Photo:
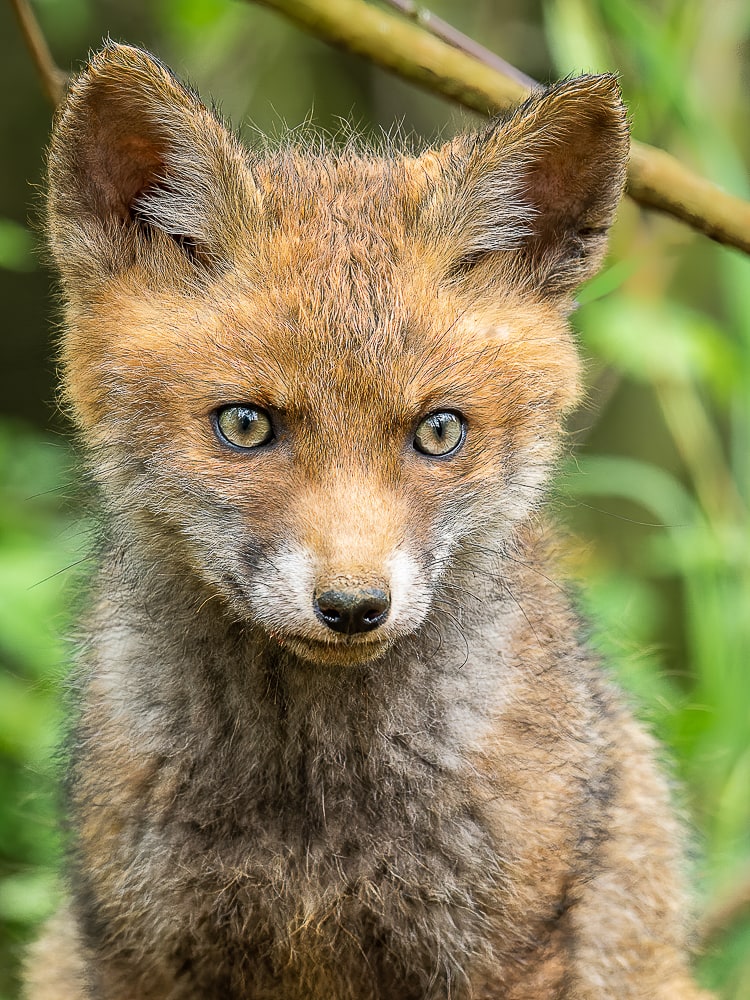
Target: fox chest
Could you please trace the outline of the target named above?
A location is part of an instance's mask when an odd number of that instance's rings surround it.
[[[244,844],[183,859],[181,873],[164,871],[162,886],[151,883],[152,912],[142,920],[135,951],[148,951],[142,997],[151,1000],[152,983],[159,983],[153,998],[168,996],[177,1000],[376,1000],[477,1000],[557,998],[564,958],[555,946],[559,929],[514,911],[513,899],[496,859],[470,822],[453,825],[453,843],[403,838],[396,843],[386,831],[373,829],[381,841],[377,847],[369,837],[358,854],[353,839],[346,846],[330,841],[277,843],[273,852],[268,843]],[[471,838],[475,854],[469,858],[457,845]],[[528,940],[540,941],[540,948],[529,951]],[[168,896],[160,891],[172,882]]]
[[[434,776],[426,789],[389,787],[388,794],[334,783],[288,787],[284,796],[270,796],[259,783],[252,795],[213,803],[210,810],[186,793],[174,800],[183,806],[140,838],[138,845],[124,841],[119,846],[134,853],[116,867],[131,884],[109,895],[110,924],[128,929],[129,953],[149,956],[142,966],[153,977],[180,984],[176,999],[327,1000],[463,996],[471,973],[466,963],[489,962],[494,951],[487,938],[488,914],[496,907],[504,878],[490,834],[448,787],[437,788]],[[150,902],[136,925],[118,908],[131,895]]]
[[[188,864],[196,874],[184,888],[184,910],[191,924],[199,913],[201,928],[183,958],[202,996],[275,998],[279,1000],[396,997],[461,996],[460,984],[467,977],[466,956],[490,950],[485,940],[488,901],[498,892],[497,862],[488,840],[468,816],[455,817],[443,827],[432,819],[379,822],[376,816],[356,812],[353,804],[350,810],[333,810],[325,826],[300,815],[298,831],[272,825],[221,849],[199,853]]]
[[[292,755],[288,746],[254,747],[253,757],[232,747],[195,757],[164,757],[120,787],[128,794],[114,802],[106,787],[107,775],[84,764],[78,791],[109,803],[83,831],[82,855],[98,896],[94,925],[105,929],[104,951],[141,989],[126,1000],[352,1000],[451,1000],[495,998],[498,970],[520,957],[529,969],[528,941],[544,939],[563,890],[560,870],[539,880],[525,860],[544,852],[558,867],[567,865],[561,844],[535,845],[529,831],[540,827],[517,801],[512,813],[524,818],[513,832],[498,790],[506,784],[497,774],[484,778],[439,744],[416,746],[392,735],[377,757],[342,741]]]

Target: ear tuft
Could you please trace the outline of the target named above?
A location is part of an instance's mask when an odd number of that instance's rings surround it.
[[[472,141],[453,143],[446,155],[449,194],[441,193],[441,230],[448,229],[456,271],[496,251],[507,252],[506,269],[518,280],[551,294],[566,293],[597,270],[606,248],[606,240],[624,185],[629,143],[627,117],[615,76],[610,75],[580,77],[560,83],[532,96],[508,118],[494,123]]]
[[[221,122],[155,58],[136,48],[108,42],[73,83],[56,119],[49,154],[49,226],[52,249],[64,275],[75,273],[80,276],[97,268],[112,272],[127,263],[148,226],[164,232],[205,260],[222,260],[231,255],[232,243],[257,198],[243,150]]]

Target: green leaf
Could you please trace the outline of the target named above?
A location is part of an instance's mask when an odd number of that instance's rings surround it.
[[[707,382],[719,401],[726,401],[742,377],[744,365],[739,348],[711,317],[673,302],[662,300],[642,300],[624,294],[590,302],[576,315],[576,324],[587,347],[598,356],[628,376],[647,384],[658,382]]]
[[[624,457],[602,456],[581,456],[575,463],[568,466],[560,480],[560,489],[573,496],[608,496],[619,497],[637,503],[662,524],[671,527],[688,527],[700,522],[701,516],[698,506],[678,480],[659,467],[637,460]]]
[[[580,288],[576,296],[577,305],[581,307],[611,294],[619,289],[636,273],[644,266],[645,260],[641,258],[627,258],[618,261],[603,270],[581,288]]]
[[[0,881],[0,919],[20,923],[37,923],[50,916],[59,903],[60,893],[58,882],[55,876],[48,871],[43,870],[9,876]]]
[[[33,271],[37,265],[34,256],[35,241],[32,234],[27,228],[11,219],[0,217],[0,268],[21,272]]]

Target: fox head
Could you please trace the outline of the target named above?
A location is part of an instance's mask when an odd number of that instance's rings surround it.
[[[578,396],[578,360],[566,325],[574,288],[597,269],[623,185],[628,145],[626,114],[611,76],[581,76],[535,94],[511,116],[421,155],[347,148],[336,152],[290,145],[274,151],[250,152],[165,67],[141,50],[110,44],[79,75],[56,119],[49,161],[49,234],[67,300],[62,354],[66,397],[91,452],[106,507],[132,545],[166,551],[229,613],[309,662],[346,663],[370,660],[441,612],[434,595],[472,565],[481,546],[502,547],[536,507],[556,453],[562,419]]]

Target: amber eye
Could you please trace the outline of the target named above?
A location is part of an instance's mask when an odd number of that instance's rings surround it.
[[[260,447],[271,442],[275,436],[269,415],[263,410],[244,405],[231,405],[223,407],[215,412],[215,426],[219,437],[235,447],[249,449]]]
[[[451,411],[443,411],[430,414],[421,420],[416,429],[414,437],[414,448],[426,455],[440,457],[446,456],[458,450],[462,444],[465,437],[465,420],[458,414]]]

